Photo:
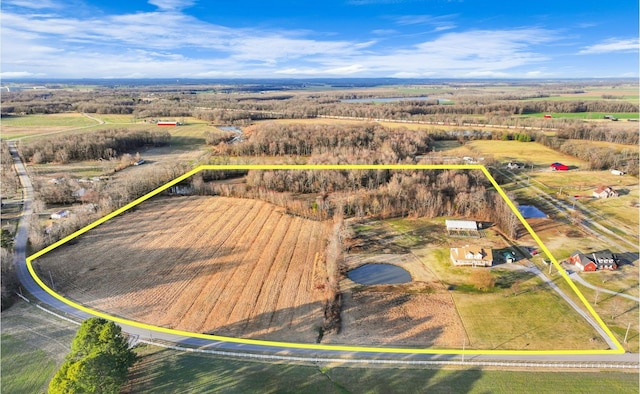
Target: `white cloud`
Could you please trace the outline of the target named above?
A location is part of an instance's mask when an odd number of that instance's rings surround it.
[[[61,5],[51,0],[40,0],[36,1],[30,0],[4,0],[2,4],[6,7],[7,5],[39,10],[42,9],[61,8]]]
[[[639,48],[640,42],[638,38],[626,39],[614,39],[609,39],[588,47],[578,52],[580,54],[598,54],[616,52],[638,52]]]
[[[541,29],[477,30],[437,33],[435,39],[416,43],[414,37],[404,39],[402,45],[383,35],[398,35],[395,30],[379,30],[372,32],[381,39],[364,40],[316,38],[316,32],[301,30],[263,30],[256,28],[233,28],[208,23],[179,11],[181,7],[192,5],[194,1],[170,0],[149,0],[160,9],[153,12],[98,16],[84,19],[54,14],[28,15],[5,11],[2,16],[2,69],[16,72],[28,72],[61,77],[196,77],[340,76],[452,77],[479,76],[507,76],[510,71],[541,63],[548,56],[535,52],[534,46],[556,40],[555,32]],[[413,16],[413,22],[420,20],[442,31],[454,29],[447,17]]]
[[[290,68],[274,71],[274,74],[289,76],[299,76],[303,75],[308,76],[326,76],[330,75],[337,76],[352,75],[366,71],[367,69],[361,65],[356,64],[346,66],[333,68]]]
[[[0,72],[0,78],[22,78],[38,76],[38,75],[42,76],[44,74],[35,74],[30,72],[24,71],[10,71],[8,72]]]
[[[149,0],[148,3],[156,6],[162,10],[179,10],[193,6],[195,2],[191,0]]]
[[[380,36],[386,36],[391,35],[398,34],[398,32],[397,30],[389,29],[377,29],[371,31],[372,34]]]

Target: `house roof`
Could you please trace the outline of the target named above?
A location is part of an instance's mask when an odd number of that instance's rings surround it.
[[[579,260],[582,265],[585,265],[592,262],[597,264],[599,260],[602,261],[607,262],[610,260],[617,265],[618,261],[617,256],[609,250],[603,250],[586,254],[577,251],[571,254],[571,256],[578,256]]]
[[[465,245],[467,246],[456,248],[451,248],[451,255],[453,259],[458,260],[465,260],[488,261],[493,261],[492,250],[483,248],[477,246],[473,246]]]
[[[605,185],[601,185],[597,187],[595,191],[597,193],[601,193],[609,189],[612,191],[614,191],[613,188],[610,187]]]

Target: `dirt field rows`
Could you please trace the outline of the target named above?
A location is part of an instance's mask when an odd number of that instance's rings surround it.
[[[308,342],[315,342],[323,314],[323,294],[312,287],[314,255],[323,251],[330,228],[330,223],[316,222],[284,214],[283,210],[262,201],[215,197],[176,197],[149,201],[81,236],[76,243],[65,245],[36,260],[35,266],[41,277],[47,279],[50,271],[57,291],[71,299],[96,309],[146,323],[183,330],[233,336]]]

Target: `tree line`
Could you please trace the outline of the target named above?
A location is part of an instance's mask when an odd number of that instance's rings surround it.
[[[519,235],[520,223],[510,208],[498,193],[486,184],[486,177],[480,171],[446,170],[415,170],[407,171],[385,170],[252,170],[247,173],[245,184],[205,183],[199,182],[195,190],[200,194],[262,199],[285,208],[288,213],[316,220],[326,220],[339,215],[358,218],[373,217],[384,219],[395,217],[465,217],[495,223],[508,237],[515,238]]]
[[[19,145],[20,154],[32,164],[36,164],[53,162],[66,163],[85,160],[106,160],[114,158],[128,151],[132,151],[145,146],[164,146],[169,144],[171,140],[170,134],[165,130],[148,131],[144,130],[133,131],[125,129],[114,129],[110,130],[103,130],[85,134],[74,134],[30,141]]]

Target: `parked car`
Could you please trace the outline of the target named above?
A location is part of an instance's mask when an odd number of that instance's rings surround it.
[[[551,169],[554,171],[566,171],[570,168],[568,166],[561,163],[556,162],[551,164]]]

